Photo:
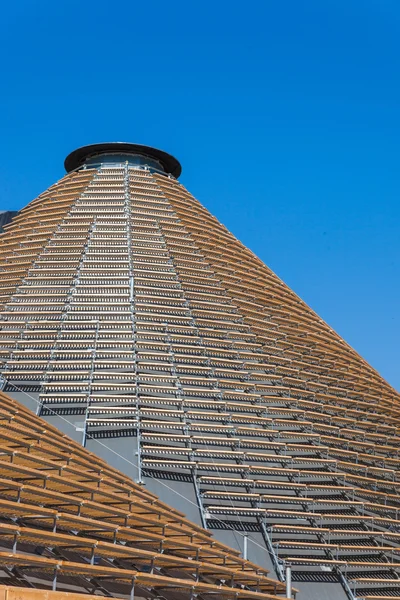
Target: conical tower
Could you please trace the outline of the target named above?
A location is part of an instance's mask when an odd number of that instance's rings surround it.
[[[1,235],[1,354],[4,391],[99,456],[215,534],[217,538],[283,579],[288,564],[301,598],[335,600],[347,598],[392,598],[400,596],[398,551],[400,538],[399,495],[399,395],[286,285],[228,231],[179,183],[180,165],[171,155],[145,146],[117,143],[88,146],[72,153],[65,162],[69,174],[24,208]]]

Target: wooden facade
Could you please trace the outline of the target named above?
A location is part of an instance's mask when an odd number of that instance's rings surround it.
[[[75,438],[74,453],[80,442],[136,480],[135,494],[146,496],[146,489],[168,490],[168,502],[197,522],[195,535],[210,540],[202,525],[221,539],[236,540],[242,555],[253,549],[265,578],[268,568],[283,583],[287,564],[292,568],[294,583],[336,583],[350,599],[400,598],[399,394],[266,266],[207,211],[175,178],[142,167],[102,162],[95,168],[83,168],[68,175],[20,212],[0,237],[0,356],[5,392]],[[282,593],[283,585],[263,578],[252,564],[243,575],[241,558],[234,552],[228,565],[218,552],[210,559],[209,547],[218,548],[218,542],[207,543],[204,558],[207,565],[201,572],[203,546],[184,536],[184,552],[172,544],[171,557],[154,558],[154,549],[146,538],[141,551],[153,553],[152,562],[121,545],[111,529],[96,543],[84,528],[85,546],[97,556],[107,556],[111,544],[134,564],[146,564],[146,585],[151,586],[149,571],[171,569],[193,544],[193,553],[188,555],[200,585],[215,585],[223,579],[242,594]],[[95,518],[123,526],[126,500],[111,518],[91,507],[82,518]],[[168,547],[163,526],[148,529],[159,551]],[[35,475],[34,480],[41,489],[53,486]],[[42,454],[44,471],[48,462],[63,460]],[[241,573],[238,577],[221,575],[229,568]],[[51,510],[56,511],[57,499],[50,497]],[[87,450],[81,450],[82,460],[87,460]],[[64,493],[55,483],[53,493]],[[44,434],[40,442],[50,449]],[[137,513],[132,526],[140,525]]]

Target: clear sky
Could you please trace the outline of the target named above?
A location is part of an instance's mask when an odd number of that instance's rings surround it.
[[[183,165],[182,183],[240,239],[260,257],[393,385],[400,389],[400,241],[399,230],[400,48],[400,4],[398,0],[251,0],[244,2],[219,0],[185,1],[23,0],[3,3],[0,27],[1,68],[0,75],[0,209],[18,209],[63,175],[64,156],[80,145],[102,141],[128,141],[157,146],[176,155]]]

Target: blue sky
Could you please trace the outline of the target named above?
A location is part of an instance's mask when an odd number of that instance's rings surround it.
[[[1,69],[0,86],[0,209],[18,209],[63,175],[63,157],[77,146],[100,141],[129,141],[157,146],[176,155],[183,165],[182,181],[192,193],[286,282],[393,385],[400,389],[400,321],[399,150],[400,128],[400,3],[396,0],[313,0],[228,2],[224,0],[131,2],[21,0],[3,4],[0,28]]]

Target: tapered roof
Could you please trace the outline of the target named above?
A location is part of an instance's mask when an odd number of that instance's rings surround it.
[[[244,246],[177,181],[140,160],[127,160],[117,152],[114,162],[106,154],[65,176],[19,212],[0,237],[0,367],[4,391],[72,438],[140,486],[160,497],[172,510],[186,513],[195,531],[212,532],[220,543],[229,545],[280,581],[285,578],[285,568],[290,566],[295,587],[309,600],[344,600],[350,588],[355,598],[392,598],[399,594],[397,554],[400,548],[399,489],[400,397],[396,391],[252,252]],[[177,571],[163,563],[162,574],[182,578],[183,562]],[[146,535],[154,530],[146,521]]]

